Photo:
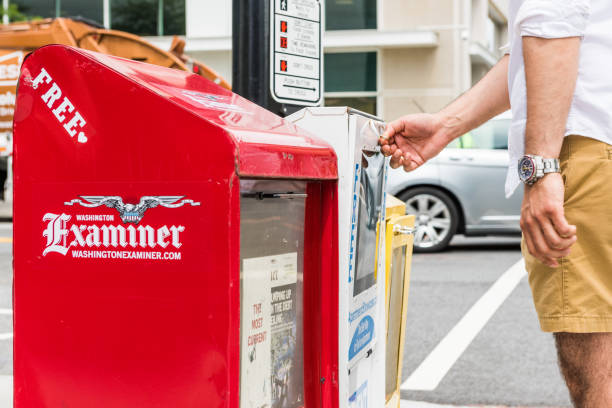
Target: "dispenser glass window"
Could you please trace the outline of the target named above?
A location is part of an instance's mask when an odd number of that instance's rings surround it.
[[[393,248],[390,272],[391,272],[390,281],[388,329],[387,337],[386,358],[386,390],[387,400],[395,392],[398,384],[399,360],[399,355],[401,336],[402,315],[407,248],[405,245]]]
[[[376,281],[375,273],[377,258],[376,248],[377,244],[377,227],[381,214],[381,207],[383,195],[385,158],[381,153],[364,152],[362,156],[360,183],[358,193],[358,206],[356,247],[355,260],[355,279],[353,287],[353,296],[357,296],[374,285]]]
[[[303,267],[306,184],[277,181],[241,181],[241,191],[241,385],[240,408],[257,408],[265,406],[275,408],[298,408],[304,406],[303,353]]]

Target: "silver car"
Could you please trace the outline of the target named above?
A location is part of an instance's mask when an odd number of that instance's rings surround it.
[[[504,189],[509,158],[507,148],[507,134],[511,119],[510,113],[506,112],[456,140],[433,159],[413,172],[407,173],[402,168],[389,171],[387,192],[405,201],[407,208],[407,213],[416,215],[415,251],[434,252],[445,248],[455,234],[464,234],[470,236],[520,234],[519,224],[522,195],[522,188],[518,188],[511,198],[506,199]]]

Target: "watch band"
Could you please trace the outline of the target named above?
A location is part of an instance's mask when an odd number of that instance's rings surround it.
[[[553,173],[557,173],[560,172],[560,163],[558,159],[554,158],[552,159],[542,158],[543,168],[543,174]]]

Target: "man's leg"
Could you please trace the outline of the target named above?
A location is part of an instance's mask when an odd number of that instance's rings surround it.
[[[573,403],[576,408],[612,408],[612,333],[555,333],[555,338],[560,368],[569,389]]]

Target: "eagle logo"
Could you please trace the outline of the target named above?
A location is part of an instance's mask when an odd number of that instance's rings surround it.
[[[188,199],[184,199],[185,196],[142,196],[138,204],[124,203],[120,196],[79,196],[79,198],[63,203],[69,205],[79,204],[84,207],[92,208],[102,206],[112,208],[117,210],[121,219],[124,223],[129,223],[138,224],[142,219],[146,210],[160,206],[168,208],[177,208],[187,204],[198,207],[201,203]]]

